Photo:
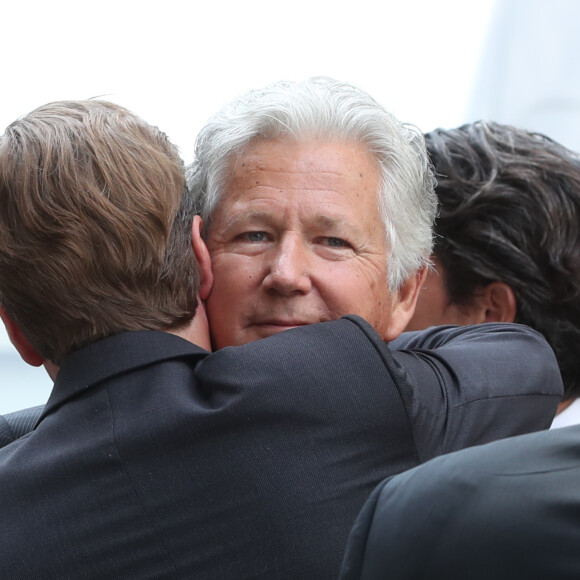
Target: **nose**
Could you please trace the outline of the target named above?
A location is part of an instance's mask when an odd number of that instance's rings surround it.
[[[278,244],[270,249],[270,261],[267,273],[263,281],[263,285],[266,291],[284,296],[307,294],[313,286],[310,275],[309,253],[307,245],[297,234],[289,234],[281,239]]]

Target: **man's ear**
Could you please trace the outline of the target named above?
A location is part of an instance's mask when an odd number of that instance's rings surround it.
[[[200,276],[200,280],[199,295],[202,300],[206,300],[210,293],[213,286],[213,274],[211,266],[211,261],[208,249],[201,235],[202,227],[202,220],[200,216],[195,216],[192,225],[192,245],[198,264],[198,269]]]
[[[24,361],[29,364],[36,367],[41,366],[45,361],[44,359],[28,341],[23,335],[19,327],[16,323],[6,312],[4,308],[0,305],[0,316],[5,326],[9,338],[12,343]]]
[[[390,324],[387,335],[382,338],[387,342],[395,339],[405,330],[414,313],[420,290],[426,276],[428,266],[424,266],[416,272],[416,274],[405,280],[401,286],[393,296],[393,301]]]
[[[483,314],[485,322],[514,322],[517,311],[517,303],[514,291],[511,286],[506,283],[499,281],[494,281],[483,288],[478,294],[482,293],[478,299],[479,307],[484,310]]]

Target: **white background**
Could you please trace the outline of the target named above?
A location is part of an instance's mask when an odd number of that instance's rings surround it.
[[[14,119],[49,101],[102,96],[126,106],[158,126],[178,145],[186,163],[191,160],[194,137],[207,118],[238,93],[282,79],[298,80],[321,74],[356,83],[371,93],[401,120],[414,123],[426,132],[438,126],[453,127],[470,120],[467,113],[495,0],[348,0],[295,0],[283,3],[272,0],[138,1],[18,1],[0,8],[0,43],[2,62],[0,89],[0,132]],[[0,330],[0,414],[47,400],[50,384],[43,370],[16,366],[7,340]]]

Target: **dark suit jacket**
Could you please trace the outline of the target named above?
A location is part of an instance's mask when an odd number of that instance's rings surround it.
[[[441,454],[502,438],[548,428],[556,408],[556,384],[541,385],[541,380],[533,377],[534,366],[527,368],[526,350],[534,351],[536,337],[525,336],[517,325],[501,325],[490,324],[476,330],[477,344],[473,343],[474,329],[466,327],[446,327],[432,328],[425,331],[405,333],[389,344],[389,349],[396,352],[396,360],[405,367],[406,374],[414,374],[408,380],[417,387],[411,395],[405,398],[417,451],[421,463]],[[31,431],[39,421],[44,405],[0,416],[0,448]],[[442,373],[434,384],[433,368],[416,364],[411,360],[445,345],[445,357],[438,362]],[[487,340],[486,352],[476,351]],[[434,390],[426,387],[433,384],[438,385]],[[473,356],[477,357],[472,364],[469,359]],[[501,347],[502,356],[496,356]],[[506,372],[506,362],[511,370]],[[516,328],[519,335],[513,336]]]
[[[463,580],[577,580],[580,576],[580,425],[561,429],[517,437],[462,451],[435,459],[413,470],[386,480],[373,492],[352,530],[339,580],[382,580],[389,578],[400,580],[430,579]]]
[[[343,320],[291,330],[262,341],[210,354],[173,335],[160,332],[122,333],[73,353],[63,364],[37,429],[0,450],[0,576],[3,580],[111,578],[279,579],[335,579],[349,528],[371,490],[385,477],[416,465],[424,451],[417,446],[413,421],[417,399],[426,406],[437,400],[441,416],[432,423],[462,430],[462,444],[477,444],[483,425],[515,397],[526,424],[549,425],[562,388],[553,354],[536,332],[517,326],[480,327],[440,330],[428,334],[435,350],[391,352],[367,324],[353,316]],[[451,446],[459,444],[459,436],[446,438]],[[466,368],[456,368],[460,352]]]
[[[33,430],[41,415],[44,408],[44,405],[34,407],[10,413],[4,416],[0,415],[0,448],[17,439],[29,432]]]

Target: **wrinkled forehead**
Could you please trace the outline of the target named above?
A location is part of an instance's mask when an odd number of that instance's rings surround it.
[[[351,143],[289,142],[262,141],[254,144],[232,164],[224,193],[213,214],[211,224],[211,234],[248,228],[301,231],[305,236],[316,232],[348,239],[374,239],[375,233],[383,242],[385,235],[384,225],[380,217],[378,199],[378,174],[374,160],[364,149]]]
[[[352,140],[305,140],[285,137],[273,139],[254,139],[239,152],[230,158],[227,167],[221,201],[236,193],[236,188],[232,186],[233,182],[244,182],[246,186],[264,186],[268,183],[280,186],[320,189],[347,187],[352,189],[354,195],[361,195],[361,189],[372,190],[373,195],[378,195],[380,183],[379,167],[377,161],[364,145]]]

